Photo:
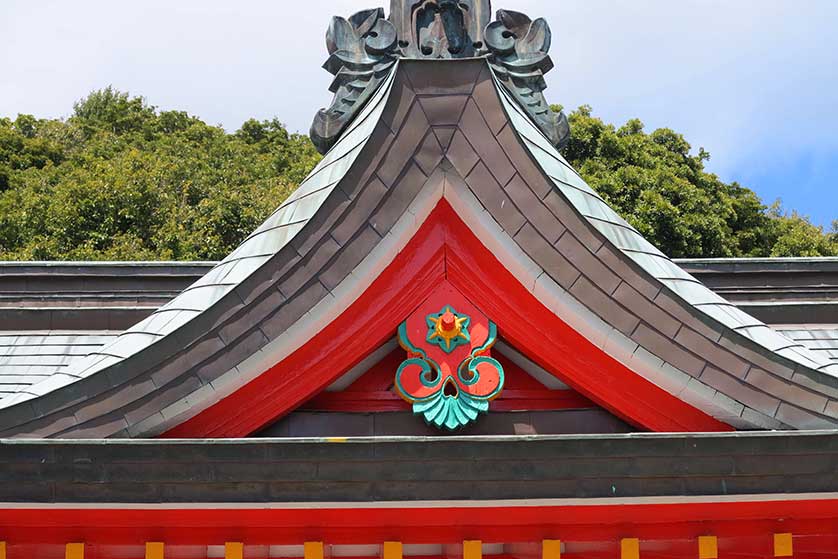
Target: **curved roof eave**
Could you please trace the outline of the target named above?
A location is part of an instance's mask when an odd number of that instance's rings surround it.
[[[113,367],[137,364],[136,370],[144,368],[143,360],[149,360],[150,352],[158,353],[151,359],[158,363],[165,360],[167,351],[173,351],[189,343],[189,334],[167,348],[160,347],[163,340],[173,341],[203,316],[219,312],[223,314],[243,302],[235,290],[262,267],[279,255],[283,248],[290,246],[295,237],[312,218],[336,189],[370,138],[381,117],[398,65],[397,64],[337,142],[289,197],[252,233],[229,255],[197,281],[149,316],[84,358],[75,360],[68,366],[56,371],[21,391],[0,399],[0,431],[42,415],[42,410],[60,408],[101,392],[120,382],[122,373],[111,374]],[[43,400],[48,398],[54,399],[46,405],[33,404],[33,400]]]
[[[314,335],[341,306],[354,299],[421,224],[423,212],[410,208],[423,197],[422,208],[441,195],[460,208],[479,238],[511,271],[516,265],[528,290],[577,331],[634,372],[705,413],[741,428],[821,428],[835,425],[838,380],[818,357],[722,300],[654,248],[604,203],[546,140],[495,79],[486,60],[402,61],[305,183],[238,249],[182,294],[94,356],[69,367],[71,375],[35,385],[44,393],[0,410],[0,436],[153,436],[201,411],[216,406]],[[305,390],[291,383],[306,382],[289,371],[278,379],[299,397]],[[452,188],[440,190],[432,177],[450,172]],[[770,349],[780,339],[789,346]]]
[[[830,398],[838,396],[838,363],[813,351],[800,342],[795,341],[749,315],[712,291],[673,262],[614,211],[581,177],[549,142],[514,101],[499,81],[495,80],[495,85],[510,123],[521,143],[560,195],[609,244],[632,263],[634,267],[654,279],[662,288],[655,300],[675,301],[706,327],[698,326],[690,335],[700,334],[713,344],[735,350],[750,350],[740,357],[751,362],[736,381],[744,385],[756,385],[777,396],[792,395],[811,400],[806,407],[807,412],[795,413],[788,409],[787,423],[800,428],[834,426],[836,422]],[[701,377],[707,364],[695,376]],[[814,411],[821,419],[808,414]],[[782,416],[782,408],[774,411]]]

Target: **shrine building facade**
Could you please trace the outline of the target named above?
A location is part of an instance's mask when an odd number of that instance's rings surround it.
[[[551,38],[549,23],[511,10],[492,13],[489,0],[392,0],[389,13],[379,8],[333,19],[326,33],[334,102],[315,116],[310,135],[324,158],[290,197],[228,257],[217,263],[6,263],[0,271],[0,559],[280,558],[491,559],[838,558],[838,259],[670,260],[592,190],[560,154],[571,132],[564,114],[551,109],[544,96]]]

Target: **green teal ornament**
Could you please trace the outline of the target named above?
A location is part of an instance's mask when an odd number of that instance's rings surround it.
[[[504,384],[504,373],[501,364],[488,354],[497,339],[497,327],[465,300],[442,305],[440,311],[427,314],[421,310],[431,305],[423,305],[398,327],[399,342],[409,355],[400,365],[395,376],[395,388],[404,399],[412,404],[413,412],[423,417],[428,424],[453,431],[474,422],[481,414],[488,412],[490,401],[500,395]],[[465,308],[469,310],[469,314],[460,311]]]

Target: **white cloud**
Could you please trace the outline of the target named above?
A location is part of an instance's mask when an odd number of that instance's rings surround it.
[[[684,133],[696,148],[704,145],[713,155],[712,168],[724,176],[742,175],[742,165],[753,165],[765,157],[788,157],[815,150],[838,151],[838,112],[834,107],[838,85],[838,39],[833,29],[838,18],[838,2],[831,0],[678,0],[496,0],[494,5],[547,18],[554,33],[552,54],[558,66],[548,77],[548,99],[572,107],[585,102],[607,120],[618,123],[639,116],[649,128],[667,126]],[[331,14],[348,15],[359,9],[388,3],[384,0],[310,0],[301,3],[284,0],[196,0],[120,2],[109,0],[3,0],[0,4],[0,76],[0,116],[22,112],[45,116],[68,115],[74,101],[107,84],[146,96],[155,106],[185,110],[234,130],[248,117],[278,117],[295,130],[306,131],[317,108],[328,105],[330,76],[320,67],[326,56],[323,36]]]

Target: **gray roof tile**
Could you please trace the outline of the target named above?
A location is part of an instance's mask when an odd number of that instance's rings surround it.
[[[304,182],[240,247],[190,288],[118,338],[56,337],[48,344],[44,333],[32,333],[27,343],[20,333],[0,337],[0,399],[5,390],[20,390],[18,397],[1,399],[0,408],[118,364],[162,338],[158,346],[169,361],[155,365],[149,377],[137,378],[138,399],[119,403],[132,422],[180,414],[199,393],[211,398],[226,369],[281,333],[302,314],[316,311],[348,272],[384,236],[442,158],[438,129],[431,135],[430,124],[447,126],[448,157],[489,212],[558,283],[637,342],[634,355],[663,367],[676,366],[701,380],[684,376],[683,389],[736,424],[779,425],[777,418],[747,419],[755,414],[780,413],[784,422],[809,424],[807,411],[822,414],[827,402],[815,387],[799,388],[769,365],[788,363],[740,339],[731,346],[726,336],[743,336],[802,365],[789,369],[819,375],[806,366],[832,374],[838,365],[836,336],[798,328],[784,337],[731,305],[673,263],[613,211],[579,176],[511,99],[503,99],[510,124],[489,100],[477,105],[476,99],[487,96],[486,86],[465,103],[463,115],[456,121],[457,101],[417,97],[404,86],[405,76],[391,74],[340,140]],[[759,394],[733,377],[746,374],[794,399],[792,409],[777,410],[771,401],[757,402]],[[189,339],[190,353],[178,354],[167,351],[182,333],[166,336],[192,320],[208,335],[203,339]],[[123,418],[92,414],[79,420],[75,430],[109,424],[109,430],[125,428]],[[422,92],[439,93],[441,77],[416,66],[413,74]],[[70,393],[89,382],[124,377],[129,388],[133,379],[122,365],[68,388]],[[158,395],[149,389],[162,383],[184,390],[182,398],[147,404]],[[767,360],[744,362],[737,357],[737,344]],[[79,412],[105,411],[106,395]],[[329,222],[325,236],[308,233]],[[46,429],[54,433],[72,426],[55,424]],[[34,403],[35,413],[55,397]],[[456,90],[471,91],[458,76]],[[756,411],[745,407],[749,399],[758,403]],[[649,306],[635,308],[645,296]],[[397,125],[401,132],[395,136],[389,131]],[[229,327],[216,332],[212,328],[224,324]],[[713,375],[723,375],[705,387]],[[282,303],[285,308],[268,317]],[[242,282],[250,287],[240,294]],[[393,88],[385,115],[385,102]],[[503,86],[495,87],[505,97]]]
[[[394,71],[389,76],[334,147],[329,151],[296,191],[249,237],[232,253],[193,285],[151,315],[123,333],[105,341],[102,348],[92,347],[89,355],[71,359],[78,350],[68,349],[54,361],[56,372],[27,391],[37,394],[45,394],[78,378],[88,376],[135,354],[203,313],[254,272],[293,238],[324,202],[342,176],[347,172],[377,124],[393,81]],[[23,391],[15,397],[0,398],[0,408],[10,406],[29,397]]]
[[[668,337],[659,335],[644,324],[638,326],[632,337],[683,370],[699,377],[707,360],[729,376],[754,380],[756,386],[782,387],[791,374],[783,375],[778,369],[794,370],[795,366],[788,367],[788,361],[807,368],[816,376],[818,371],[834,374],[837,363],[833,362],[833,342],[800,344],[735,307],[675,264],[611,209],[578,175],[525,114],[496,79],[496,87],[511,124],[524,146],[546,174],[551,177],[559,194],[548,193],[544,200],[553,211],[562,212],[562,206],[568,204],[608,241],[608,251],[618,249],[666,288],[653,298],[656,305],[690,328],[677,327],[678,321],[668,328]],[[790,388],[784,393],[795,406],[786,406],[783,422],[796,425],[810,425],[817,421],[799,408],[822,414],[826,406],[823,394]],[[735,341],[739,335],[753,342],[761,350],[752,352],[744,341]],[[581,261],[578,254],[565,254],[566,259],[579,268]],[[760,364],[765,365],[776,376],[753,373]],[[573,215],[558,215],[565,226],[572,227]],[[652,317],[647,319],[653,328],[667,330],[665,320],[662,329]],[[832,385],[833,379],[824,377],[824,393]],[[744,414],[745,410],[736,411],[736,406],[722,406],[730,412]],[[591,307],[590,297],[581,297],[587,306]],[[749,356],[744,360],[737,356],[740,350]],[[761,352],[761,359],[746,360]],[[606,246],[595,253],[599,259]],[[511,145],[508,137],[504,142]]]
[[[776,351],[783,346],[782,341],[784,337],[767,327],[759,328],[763,324],[742,312],[728,312],[721,306],[729,306],[728,302],[711,291],[664,256],[644,238],[621,218],[590,189],[510,97],[500,83],[496,85],[509,118],[533,156],[547,173],[554,179],[557,187],[581,214],[589,218],[590,223],[615,245],[684,300],[725,326],[738,331],[772,351]],[[803,346],[779,351],[783,356],[806,366],[817,368],[829,363],[823,352],[815,352]]]
[[[29,393],[32,385],[46,380],[51,376],[65,369],[69,364],[98,350],[105,344],[116,339],[119,333],[114,332],[47,332],[8,332],[0,337],[0,402],[17,392]]]

